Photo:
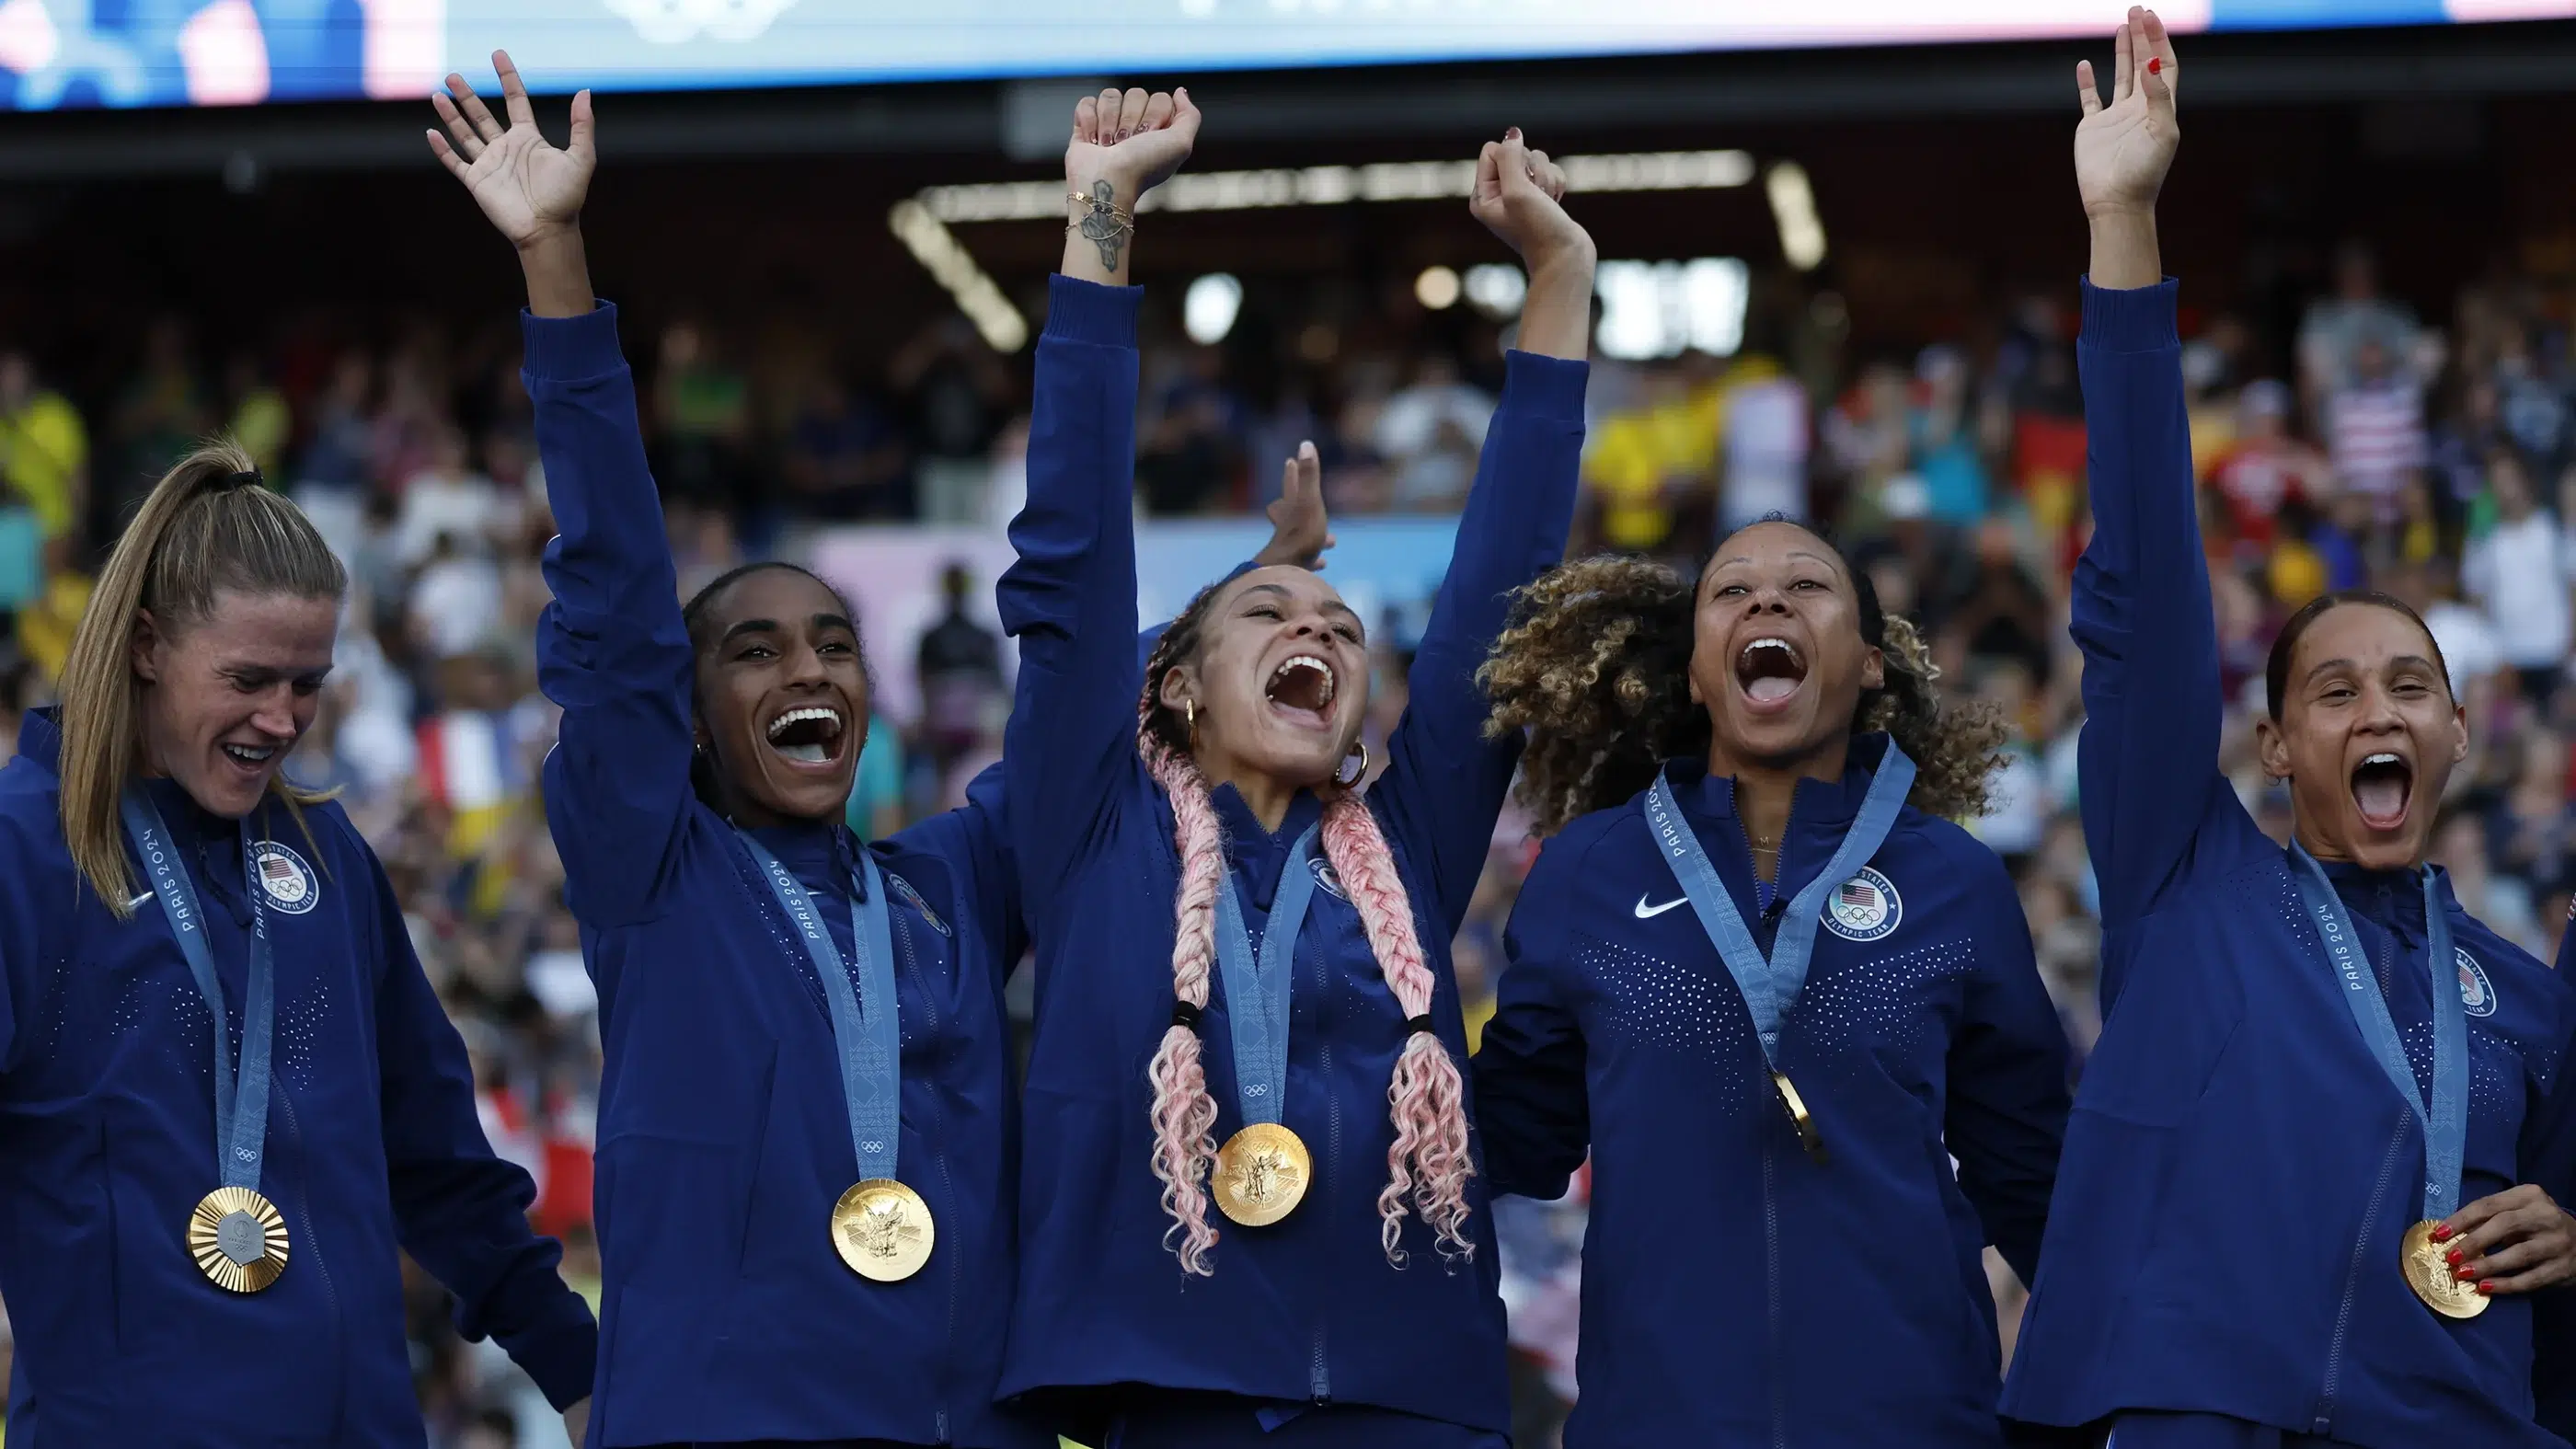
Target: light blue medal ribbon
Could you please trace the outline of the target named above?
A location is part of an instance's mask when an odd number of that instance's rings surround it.
[[[1315,889],[1310,860],[1320,827],[1310,827],[1295,841],[1287,858],[1256,959],[1231,870],[1220,872],[1216,940],[1228,1011],[1240,1111],[1246,1125],[1280,1123],[1287,1075],[1290,993],[1294,950]]]
[[[1858,813],[1826,866],[1791,899],[1777,928],[1771,953],[1765,957],[1683,814],[1665,775],[1659,774],[1644,803],[1648,821],[1694,911],[1736,983],[1750,1013],[1775,1088],[1808,1154],[1820,1163],[1826,1160],[1822,1139],[1803,1101],[1777,1063],[1781,1026],[1804,984],[1828,896],[1871,858],[1892,829],[1917,774],[1915,763],[1890,739]]]
[[[854,909],[854,938],[865,995],[853,987],[846,964],[810,895],[780,861],[747,833],[741,837],[762,869],[777,899],[799,930],[828,1001],[859,1176],[863,1182],[896,1179],[900,1125],[899,1043],[888,904],[882,874],[865,850],[858,852],[864,883]]]
[[[198,1203],[189,1228],[190,1247],[205,1275],[234,1292],[256,1292],[274,1282],[286,1262],[287,1231],[273,1204],[260,1194],[271,1080],[274,1003],[273,951],[267,928],[257,850],[247,817],[240,823],[244,892],[252,908],[252,933],[238,1078],[228,1045],[229,1015],[205,933],[205,918],[174,841],[148,796],[137,787],[122,795],[121,814],[212,1021],[216,1147],[221,1186]]]
[[[1231,870],[1220,871],[1216,909],[1215,945],[1226,998],[1242,1127],[1220,1147],[1211,1177],[1212,1195],[1227,1218],[1247,1227],[1264,1227],[1286,1218],[1301,1201],[1314,1176],[1312,1157],[1296,1133],[1282,1122],[1287,1072],[1291,984],[1296,946],[1316,886],[1311,861],[1320,826],[1310,826],[1289,849],[1256,958]]]
[[[900,1040],[886,878],[864,848],[858,849],[858,899],[853,906],[854,940],[861,982],[856,988],[809,892],[772,854],[746,832],[740,837],[760,866],[778,901],[799,930],[814,970],[824,984],[860,1180],[842,1194],[830,1214],[830,1235],[836,1251],[852,1270],[873,1281],[892,1282],[911,1277],[927,1262],[935,1242],[935,1225],[925,1200],[897,1178],[900,1123]]]
[[[2423,1097],[2381,989],[2330,881],[2316,860],[2294,841],[2290,849],[2297,866],[2291,873],[2326,950],[2355,1025],[2380,1066],[2422,1124],[2425,1135],[2424,1217],[2434,1222],[2449,1217],[2458,1207],[2467,1127],[2468,1070],[2466,1013],[2458,985],[2455,947],[2432,869],[2422,868],[2434,1026],[2434,1061],[2430,1104]]]

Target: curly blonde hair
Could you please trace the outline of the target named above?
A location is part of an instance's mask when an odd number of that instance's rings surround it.
[[[1711,734],[1708,712],[1688,698],[1697,581],[1662,563],[1605,555],[1562,563],[1524,588],[1478,679],[1492,700],[1487,736],[1528,731],[1518,792],[1545,836],[1587,813],[1624,802],[1650,785],[1666,760],[1706,754]],[[1883,613],[1867,576],[1842,564],[1858,595],[1861,639],[1882,652],[1885,685],[1862,693],[1852,733],[1887,732],[1919,767],[1908,801],[1925,812],[1959,820],[1989,812],[1991,775],[2003,764],[2004,723],[1992,705],[1945,702],[1928,646],[1910,619]]]

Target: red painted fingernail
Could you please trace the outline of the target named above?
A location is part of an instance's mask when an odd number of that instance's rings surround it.
[[[2435,1227],[2428,1235],[2433,1242],[2441,1242],[2446,1241],[2453,1236],[2453,1230],[2449,1225],[2445,1224]]]
[[[2464,1257],[2463,1251],[2459,1249],[2448,1250],[2446,1261],[2455,1266],[2461,1263]]]
[[[2494,1284],[2490,1281],[2482,1281],[2477,1284],[2476,1291],[2482,1296],[2492,1296]]]
[[[2147,69],[2150,74],[2159,74],[2161,70],[2161,62],[2160,58],[2151,57],[2147,64]]]

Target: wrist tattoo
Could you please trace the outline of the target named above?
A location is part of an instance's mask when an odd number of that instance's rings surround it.
[[[1078,224],[1079,234],[1096,245],[1103,268],[1115,273],[1120,256],[1132,232],[1131,214],[1116,208],[1116,192],[1112,182],[1104,178],[1094,181],[1088,194],[1076,193],[1076,199],[1087,204],[1088,209]]]

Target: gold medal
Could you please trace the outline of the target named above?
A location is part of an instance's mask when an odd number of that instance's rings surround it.
[[[1786,1074],[1774,1070],[1769,1074],[1777,1095],[1808,1156],[1820,1165],[1828,1161],[1819,1130],[1802,1099]]]
[[[1278,1123],[1254,1123],[1243,1127],[1220,1148],[1216,1161],[1213,1186],[1218,1205],[1228,1219],[1248,1227],[1268,1226],[1285,1218],[1298,1206],[1312,1179],[1312,1165],[1307,1148],[1293,1131]]]
[[[2445,1247],[2430,1236],[2441,1225],[2438,1220],[2425,1220],[2411,1227],[2404,1236],[2401,1249],[2400,1269],[2409,1287],[2432,1311],[2455,1320],[2477,1317],[2489,1307],[2491,1299],[2478,1293],[2474,1283],[2459,1279],[2448,1259]]]
[[[256,1190],[226,1186],[209,1193],[193,1208],[186,1231],[188,1247],[201,1272],[219,1287],[241,1295],[264,1291],[279,1279],[287,1263],[289,1246],[287,1227],[275,1206]]]
[[[844,1262],[861,1276],[877,1282],[897,1282],[916,1274],[930,1258],[935,1242],[935,1225],[926,1203],[912,1188],[891,1178],[860,1181],[841,1195],[830,1216],[832,1242]]]

